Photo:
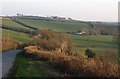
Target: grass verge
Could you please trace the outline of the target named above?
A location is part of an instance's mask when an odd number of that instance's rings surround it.
[[[52,67],[48,62],[40,61],[33,59],[29,57],[24,56],[21,51],[20,53],[18,53],[16,57],[15,64],[17,67],[14,67],[17,69],[12,71],[15,71],[11,73],[15,74],[14,75],[14,77],[42,77],[40,78],[45,77],[59,77],[63,75],[60,71]]]

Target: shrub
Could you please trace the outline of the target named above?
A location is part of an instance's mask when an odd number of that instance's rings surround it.
[[[91,50],[88,48],[87,48],[85,52],[85,54],[88,58],[92,58],[95,57],[96,54]]]
[[[36,42],[36,44],[43,48],[43,49],[51,51],[52,50],[56,50],[54,49],[60,48],[61,50],[61,52],[65,52],[69,53],[70,51],[71,46],[70,45],[70,41],[68,35],[68,34],[60,32],[56,32],[49,29],[38,29],[37,31],[37,35],[34,36],[34,38]]]
[[[82,56],[77,56],[67,55],[63,53],[61,53],[57,51],[44,51],[41,49],[42,50],[35,49],[37,50],[32,50],[36,48],[35,47],[33,48],[29,47],[25,49],[27,51],[23,53],[25,54],[32,55],[33,58],[42,60],[46,60],[52,64],[57,68],[58,68],[63,72],[67,74],[71,74],[76,76],[93,77],[118,77],[118,65],[113,62],[112,62],[108,60],[106,60],[102,58],[95,58],[89,59],[89,60]]]

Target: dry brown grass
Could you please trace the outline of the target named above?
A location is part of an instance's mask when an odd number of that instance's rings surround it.
[[[25,50],[24,54],[28,56],[30,56],[36,59],[43,59],[48,61],[57,67],[58,67],[63,71],[66,73],[70,74],[74,74],[78,76],[88,76],[92,77],[90,76],[103,77],[117,77],[118,75],[118,65],[110,61],[102,59],[103,58],[97,58],[87,59],[83,56],[82,55],[78,56],[76,56],[68,55],[63,52],[59,52],[58,50],[50,51],[45,51],[35,46],[29,46],[31,47],[26,47]]]
[[[0,49],[2,51],[4,51],[16,48],[17,46],[14,41],[5,39],[3,39],[1,40],[2,46],[1,44],[2,48],[1,46],[2,49]]]

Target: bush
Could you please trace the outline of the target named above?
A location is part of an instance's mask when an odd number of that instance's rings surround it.
[[[89,59],[87,59],[83,56],[77,56],[67,55],[63,53],[61,53],[57,51],[45,51],[41,49],[42,50],[38,50],[37,47],[29,46],[31,47],[28,47],[24,50],[26,50],[24,53],[24,55],[33,57],[34,59],[43,60],[47,60],[47,62],[51,63],[54,67],[58,68],[63,72],[67,74],[71,74],[71,76],[75,75],[77,77],[118,77],[119,72],[118,71],[118,66],[119,68],[118,64],[115,64],[115,63],[108,60],[106,60],[102,58],[97,58],[97,57],[87,60]]]
[[[56,32],[49,29],[38,29],[37,31],[37,35],[34,36],[34,37],[36,44],[43,48],[43,49],[51,51],[52,50],[56,50],[54,49],[60,48],[62,53],[63,52],[67,53],[65,52],[69,53],[70,51],[70,41],[68,35],[68,34],[60,32]]]
[[[85,54],[88,58],[92,58],[95,57],[96,54],[91,50],[88,48],[87,50],[86,48]]]
[[[41,40],[43,41],[39,43],[40,47],[41,47],[47,50],[55,50],[55,48],[60,48],[60,42],[57,41],[53,39],[49,40]]]

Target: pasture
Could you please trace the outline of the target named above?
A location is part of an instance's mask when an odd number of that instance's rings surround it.
[[[111,40],[113,40],[113,36],[109,35],[93,35],[89,36],[91,35],[87,36],[74,35],[70,35],[73,47],[73,52],[77,53],[80,54],[78,53],[83,53],[84,54],[86,49],[89,48],[96,53],[97,56],[104,56],[108,54],[113,54],[114,53],[116,57],[118,53],[118,44],[115,43]]]
[[[116,48],[117,45],[114,43],[113,43],[112,39],[113,41],[113,36],[109,35],[88,35],[84,36],[80,35],[82,36],[78,35],[70,35],[70,36],[73,40],[74,45],[79,46],[83,46],[84,47],[85,46],[90,47],[94,47],[107,48]]]
[[[9,27],[18,28],[18,29],[21,28],[26,29],[30,29],[28,28],[27,28],[15,22],[10,19],[2,19],[2,25]]]
[[[74,21],[70,22],[68,21],[62,22],[52,21],[40,20],[36,20],[22,19],[18,19],[18,21],[22,22],[33,27],[40,28],[46,28],[51,29],[55,31],[68,32],[72,32],[81,30],[85,28],[90,29],[88,30],[92,29],[92,26],[87,23],[78,21]]]
[[[18,26],[22,27],[22,26],[14,22],[10,19],[2,19],[2,25],[9,26],[18,27]]]
[[[31,36],[28,34],[23,33],[9,30],[2,29],[2,38],[13,40],[17,42],[22,42],[26,43],[32,41],[33,41],[33,39],[29,37]]]
[[[52,39],[48,41],[48,39],[44,38],[41,42],[41,44],[40,41],[37,41],[38,45],[40,42],[41,46],[39,44],[39,47],[42,48],[42,49],[37,48],[39,49],[39,53],[34,52],[33,51],[33,56],[35,56],[34,53],[39,56],[37,56],[37,59],[40,55],[41,57],[41,59],[49,59],[50,61],[45,61],[39,60],[39,61],[23,55],[21,54],[25,53],[25,51],[17,54],[15,62],[15,65],[17,68],[16,74],[13,76],[18,77],[35,77],[54,76],[52,75],[57,76],[61,75],[61,73],[59,65],[62,67],[60,68],[70,69],[70,71],[74,72],[79,70],[83,72],[82,73],[87,70],[90,71],[95,70],[96,66],[98,71],[94,73],[98,73],[100,68],[101,68],[100,63],[98,63],[102,60],[96,60],[96,62],[93,62],[94,58],[89,59],[86,58],[85,52],[87,48],[88,48],[94,52],[95,52],[96,56],[95,58],[103,57],[103,61],[106,57],[106,62],[104,63],[105,62],[101,63],[104,65],[102,67],[108,67],[108,62],[113,61],[116,63],[117,63],[118,55],[118,46],[117,44],[113,42],[113,36],[111,35],[84,35],[86,36],[80,35],[73,35],[69,34],[71,42],[70,42],[72,46],[69,50],[73,53],[69,52],[74,55],[70,55],[70,57],[68,54],[58,53],[58,54],[53,53],[53,48],[52,50],[49,50],[49,52],[51,51],[52,53],[40,53],[43,48],[45,52],[51,47],[59,47],[56,45],[61,45],[58,43],[63,43],[59,41],[58,40],[64,40],[60,34],[55,33],[55,37],[54,34],[48,31],[43,31],[44,32],[46,33],[41,34],[44,35],[49,34]],[[41,28],[45,29],[46,28],[51,29],[55,31],[66,32],[74,32],[85,29],[86,27],[89,31],[93,29],[93,26],[86,22],[74,21],[70,21],[72,22],[66,21],[62,22],[56,21],[36,20],[24,19],[20,19],[18,18],[17,20],[27,25],[37,28]],[[12,40],[18,42],[29,43],[34,41],[36,40],[32,39],[32,35],[30,34],[9,30],[2,29],[2,38],[5,39]],[[28,28],[23,26],[19,24],[18,24],[10,19],[4,19],[3,21],[3,25],[7,25],[6,26],[19,28],[30,29]],[[80,60],[76,61],[76,59],[74,62],[74,57],[78,58]],[[66,43],[62,45],[62,48],[64,48],[63,45],[64,47]],[[58,69],[54,67],[55,64],[58,68]],[[42,32],[42,31],[38,31],[40,32],[39,34],[43,33]],[[58,37],[58,39],[53,39],[53,37],[56,38]],[[52,66],[50,63],[51,62],[54,64]],[[103,69],[101,72],[104,72],[104,68]],[[108,72],[111,73],[111,71],[115,71],[113,70],[112,70]],[[88,68],[85,67],[85,65],[88,66]],[[112,63],[110,66],[111,69],[112,65]],[[6,47],[7,43],[6,45],[2,45]],[[29,48],[32,50],[35,50],[33,49]],[[40,40],[40,39],[41,38],[37,39]],[[81,67],[82,69],[82,70],[80,69]],[[65,63],[68,62],[70,63]],[[45,46],[46,44],[46,48]],[[62,60],[61,58],[62,56]]]
[[[86,48],[90,48],[91,49],[99,56],[103,55],[107,52],[115,52],[117,55],[118,50],[118,46],[117,44],[113,42],[113,36],[111,35],[90,35],[84,36],[74,35],[70,35],[71,42],[73,46],[73,52],[82,53],[80,52],[84,53],[86,49]],[[23,23],[36,28],[43,28],[43,29],[47,28],[51,29],[55,31],[66,32],[75,32],[81,30],[83,30],[85,28],[89,29],[87,30],[92,30],[93,29],[92,25],[87,22],[75,21],[62,21],[64,22],[56,21],[52,21],[40,20],[24,19],[17,18],[17,20]],[[3,38],[8,38],[8,34],[9,34],[9,38],[14,40],[18,42],[29,42],[34,40],[30,37],[29,36],[31,35],[27,34],[18,32],[7,30],[3,30]],[[28,28],[23,26],[19,24],[18,24],[10,19],[3,19],[3,25],[15,27],[25,28],[30,29]],[[116,29],[116,27],[112,27],[114,29]],[[107,26],[106,26],[107,28],[109,27]],[[111,25],[110,28],[111,29]]]

